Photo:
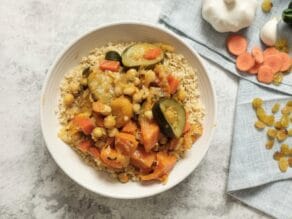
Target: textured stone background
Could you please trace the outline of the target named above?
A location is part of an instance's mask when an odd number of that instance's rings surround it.
[[[52,0],[48,1],[34,0],[0,0],[0,82],[0,134],[1,138],[0,151],[0,218],[195,218],[266,218],[262,214],[243,205],[225,195],[225,187],[227,178],[234,107],[237,89],[237,80],[211,63],[206,63],[215,85],[218,97],[218,126],[208,154],[198,168],[182,183],[171,190],[151,198],[127,201],[105,198],[91,193],[71,181],[56,165],[50,156],[43,142],[40,128],[39,115],[39,107],[40,91],[47,71],[57,54],[70,42],[78,36],[98,25],[108,22],[127,20],[145,21],[153,23],[157,21],[163,0],[149,0],[145,1],[133,0],[89,0],[85,1],[77,0]]]

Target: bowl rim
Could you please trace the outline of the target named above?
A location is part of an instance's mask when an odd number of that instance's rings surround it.
[[[128,21],[123,21],[119,22],[112,22],[96,26],[96,27],[82,34],[78,37],[73,40],[59,52],[54,60],[50,65],[42,86],[40,100],[40,114],[41,130],[45,145],[51,156],[59,168],[72,180],[77,184],[82,187],[96,194],[106,197],[110,198],[127,200],[138,199],[154,196],[171,189],[172,188],[179,184],[184,180],[197,168],[204,158],[209,150],[216,126],[217,122],[217,99],[216,94],[213,83],[207,71],[203,60],[199,54],[178,35],[165,28],[164,26],[159,26],[156,24],[146,22]],[[133,25],[144,26],[164,32],[177,40],[184,46],[191,51],[191,52],[198,60],[203,70],[206,75],[207,80],[210,85],[211,90],[211,94],[214,99],[214,117],[213,126],[211,130],[210,129],[210,134],[206,144],[207,148],[199,160],[197,166],[186,173],[184,177],[182,177],[176,181],[173,185],[163,187],[158,191],[151,192],[151,190],[146,194],[128,197],[117,195],[114,196],[105,192],[101,191],[97,191],[82,184],[73,178],[70,173],[64,169],[62,167],[56,158],[48,145],[48,138],[45,133],[44,115],[43,104],[45,93],[50,79],[53,73],[55,67],[68,50],[72,47],[83,38],[101,29],[106,28],[122,25]]]

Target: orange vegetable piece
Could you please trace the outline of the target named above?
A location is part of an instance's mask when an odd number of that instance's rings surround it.
[[[133,153],[130,158],[130,161],[132,165],[138,168],[143,172],[148,172],[150,171],[153,164],[156,159],[156,154],[153,152],[146,152],[143,147],[138,147]]]
[[[270,48],[266,48],[263,53],[264,59],[269,56],[272,55],[276,55],[280,52],[274,47],[268,47]]]
[[[103,164],[105,164],[107,167],[117,169],[121,169],[127,167],[129,163],[129,157],[125,156],[121,153],[119,152],[115,149],[111,148],[111,146],[107,144],[101,149],[100,156],[100,158]]]
[[[92,141],[88,140],[85,140],[83,141],[77,146],[79,150],[80,150],[84,153],[88,151],[90,147],[94,146],[93,145]]]
[[[246,72],[247,71],[252,68],[255,64],[255,60],[250,53],[246,52],[245,52],[241,54],[237,57],[236,62],[236,66],[238,70]]]
[[[257,74],[258,72],[259,67],[263,65],[259,63],[255,63],[255,64],[252,68],[248,70],[248,73],[253,74]]]
[[[282,59],[280,54],[279,56],[279,53],[275,55],[270,55],[265,58],[264,61],[264,65],[266,65],[272,68],[273,73],[276,73],[280,71],[282,66]]]
[[[100,153],[98,149],[95,147],[90,147],[88,151],[90,155],[94,158],[99,158],[100,157]]]
[[[127,123],[126,124],[122,129],[122,132],[130,133],[131,134],[135,134],[135,133],[137,129],[137,127],[136,123],[131,120]]]
[[[115,72],[119,71],[120,66],[120,62],[118,61],[109,60],[105,60],[101,62],[100,65],[100,69],[103,70],[109,70]]]
[[[263,53],[261,49],[257,47],[254,47],[251,52],[253,57],[254,57],[254,58],[257,64],[258,63],[263,63],[264,59]]]
[[[136,149],[138,145],[138,143],[136,140],[134,135],[126,133],[120,132],[116,134],[115,139],[115,146],[117,150],[118,150],[123,154],[127,156],[130,156]]]
[[[91,134],[92,130],[96,127],[95,126],[92,120],[91,119],[86,117],[80,116],[79,117],[78,115],[73,118],[73,124],[77,126],[83,133],[87,135]]]
[[[266,65],[263,65],[259,68],[257,78],[260,82],[268,84],[272,82],[274,77],[273,69],[270,67]]]
[[[185,133],[189,131],[191,127],[190,123],[188,121],[189,114],[186,110],[186,118],[185,127],[183,133]]]
[[[146,152],[149,152],[155,145],[158,141],[159,140],[159,136],[160,130],[158,125],[154,122],[149,122],[144,119],[144,120],[141,121],[141,135],[143,144]]]
[[[290,68],[292,64],[290,58],[288,54],[283,52],[280,52],[279,54],[281,58],[282,62],[281,60],[282,65],[280,71],[284,72],[290,69]]]
[[[153,173],[146,175],[144,175],[140,176],[140,177],[142,181],[157,180],[162,180],[166,178],[165,176],[166,174],[167,176],[174,166],[177,160],[177,159],[175,156],[167,154],[166,152],[158,152],[157,155],[157,165],[155,168]]]
[[[228,51],[232,54],[237,56],[245,52],[247,48],[247,42],[246,38],[240,35],[234,34],[232,35],[230,35],[227,39],[227,45]]]
[[[148,50],[144,53],[143,58],[150,60],[157,58],[161,53],[161,49],[159,48],[153,48]]]
[[[169,92],[170,94],[174,94],[176,91],[179,85],[179,80],[172,75],[168,75],[167,78],[169,88]]]

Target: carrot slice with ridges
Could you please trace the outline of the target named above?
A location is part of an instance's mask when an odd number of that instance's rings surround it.
[[[228,51],[232,54],[237,56],[245,52],[247,48],[247,42],[246,38],[240,35],[233,34],[235,35],[230,35],[227,39],[227,45]]]
[[[282,67],[281,67],[280,71],[284,72],[288,70],[289,70],[289,69],[291,66],[292,65],[291,62],[290,58],[288,54],[283,52],[280,52],[279,54],[282,60],[281,63],[282,63]]]
[[[270,66],[264,65],[263,65],[259,68],[257,77],[258,81],[262,82],[263,83],[269,84],[273,81],[274,75],[273,70]]]
[[[263,53],[264,59],[269,56],[271,55],[275,55],[279,53],[279,52],[276,48],[272,47],[268,47],[270,48],[265,49]]]
[[[275,73],[276,73],[280,71],[282,66],[282,59],[280,54],[279,56],[279,53],[275,55],[270,55],[265,58],[264,61],[264,65],[267,65],[272,68],[274,74]]]
[[[243,71],[247,71],[252,68],[255,64],[255,60],[250,53],[246,52],[243,53],[237,57],[236,62],[236,67],[239,69],[237,70]]]
[[[260,48],[256,47],[254,47],[251,52],[257,64],[258,63],[263,63],[264,59],[262,50]]]
[[[258,73],[258,71],[259,67],[263,64],[257,63],[255,63],[255,64],[252,68],[248,70],[248,74],[249,73],[254,75]]]

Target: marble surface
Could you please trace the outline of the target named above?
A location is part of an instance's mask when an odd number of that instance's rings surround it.
[[[183,182],[171,190],[151,198],[136,200],[116,200],[103,197],[92,193],[80,187],[67,177],[58,167],[52,159],[44,144],[40,129],[39,110],[40,91],[48,69],[58,53],[70,42],[78,36],[98,25],[108,22],[127,20],[146,21],[154,24],[157,20],[163,0],[150,0],[146,1],[130,0],[119,1],[93,0],[82,1],[78,0],[49,1],[41,0],[1,0],[0,9],[0,82],[0,131],[2,140],[0,146],[0,218],[194,218],[267,218],[262,214],[226,196],[225,192],[233,125],[233,116],[237,90],[237,79],[211,63],[205,61],[215,86],[218,97],[218,126],[208,154],[196,170]]]

